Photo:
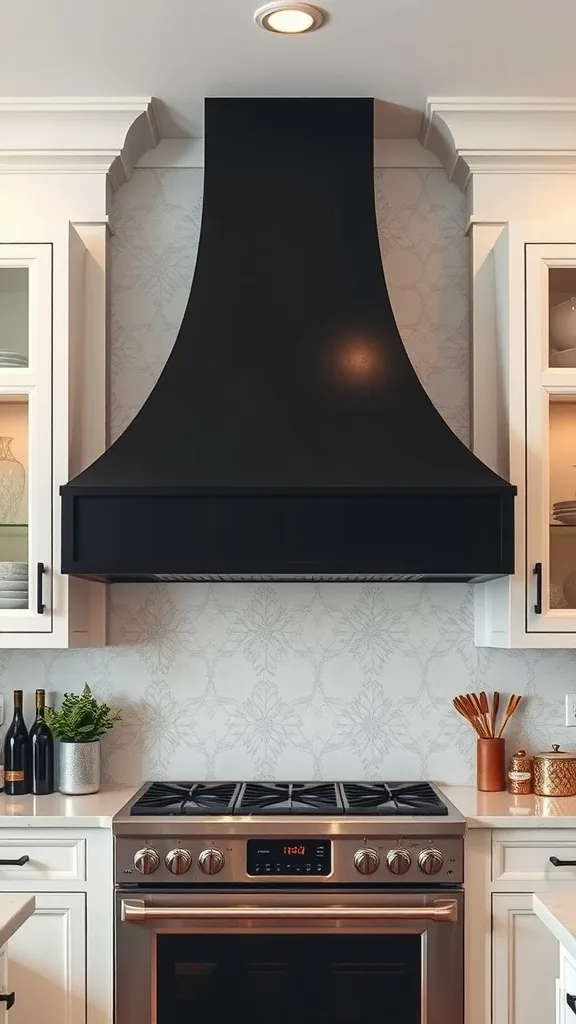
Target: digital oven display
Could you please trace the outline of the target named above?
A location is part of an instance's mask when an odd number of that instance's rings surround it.
[[[332,845],[330,841],[313,839],[290,839],[269,840],[253,839],[247,841],[247,874],[251,876],[267,875],[280,876],[306,875],[311,876],[328,876],[332,869]]]

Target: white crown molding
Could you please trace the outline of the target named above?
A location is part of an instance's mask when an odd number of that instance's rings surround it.
[[[137,166],[141,168],[201,168],[204,164],[204,147],[202,138],[174,139],[161,139],[155,149],[149,149],[139,160]],[[424,149],[417,139],[379,139],[375,139],[375,167],[384,168],[428,168],[441,166],[439,159],[430,149]]]
[[[150,98],[26,98],[0,99],[0,173],[104,174],[109,176],[112,187],[118,188],[130,177],[134,167],[143,154],[158,143],[158,134]]]
[[[436,154],[450,178],[464,190],[473,174],[576,174],[576,98],[486,98],[430,97],[427,103],[420,140],[422,145]]]

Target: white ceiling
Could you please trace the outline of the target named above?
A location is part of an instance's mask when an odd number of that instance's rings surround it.
[[[256,0],[74,0],[23,0],[3,6],[0,40],[0,96],[122,96],[153,95],[161,101],[156,108],[162,136],[202,134],[202,98],[206,95],[295,95],[370,95],[386,102],[379,115],[378,135],[416,135],[427,95],[502,96],[571,96],[576,94],[576,5],[573,0],[338,0],[317,0],[329,12],[329,21],[319,32],[299,37],[284,37],[264,32],[253,24]]]

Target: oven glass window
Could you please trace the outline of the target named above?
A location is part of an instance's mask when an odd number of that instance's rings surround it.
[[[192,1020],[254,1022],[282,1024],[363,1024],[370,1018],[400,1021],[404,1024],[421,1024],[421,936],[407,935],[344,935],[340,936],[288,935],[203,935],[191,936],[159,935],[157,939],[158,1024]]]

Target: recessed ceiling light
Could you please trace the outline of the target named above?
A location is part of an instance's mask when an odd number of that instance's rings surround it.
[[[276,2],[265,4],[256,11],[254,17],[256,22],[259,26],[272,32],[284,34],[300,34],[312,31],[320,27],[325,19],[325,12],[313,5],[307,3]]]

